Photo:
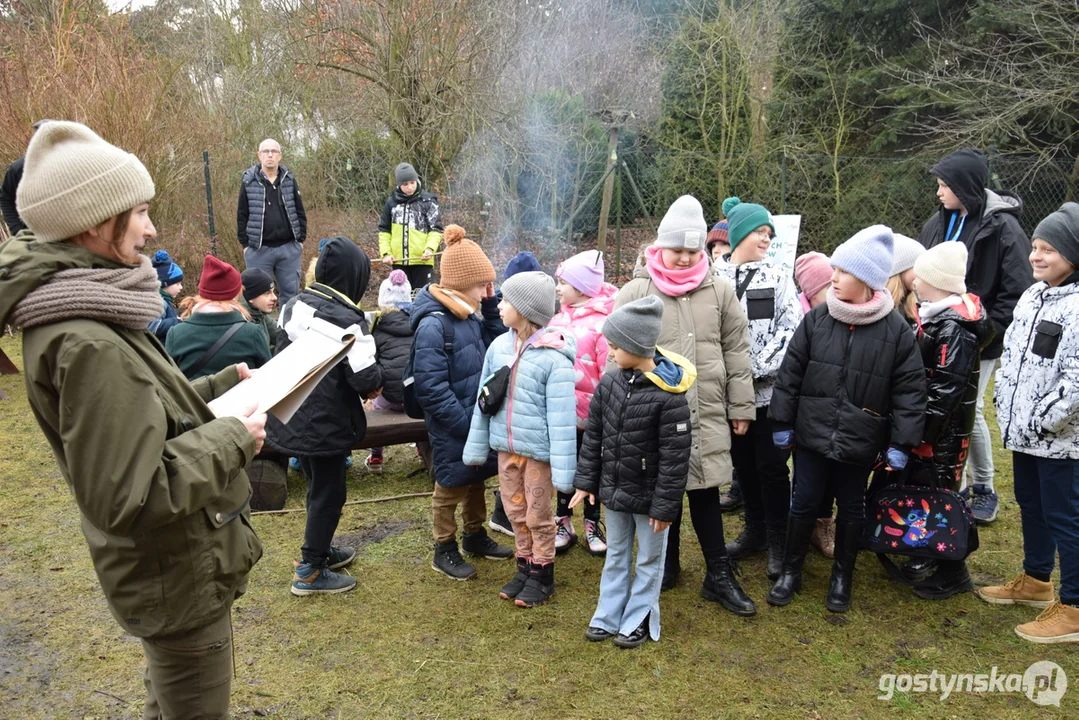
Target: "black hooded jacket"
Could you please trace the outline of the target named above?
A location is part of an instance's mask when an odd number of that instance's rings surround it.
[[[929,171],[944,181],[969,211],[958,239],[968,247],[968,263],[966,277],[967,292],[979,296],[993,325],[995,337],[982,351],[981,358],[986,360],[999,358],[1002,354],[1004,333],[1011,322],[1014,308],[1023,292],[1034,283],[1029,259],[1031,243],[1018,221],[1023,205],[1021,199],[1010,192],[987,190],[988,170],[984,155],[974,149],[962,149],[944,158]],[[952,223],[953,212],[942,207],[927,221],[917,239],[928,249],[944,242],[951,222],[953,236],[958,228],[959,217]]]
[[[977,297],[968,295],[968,303],[959,304],[919,323],[917,338],[925,367],[928,396],[923,444],[932,450],[932,463],[936,485],[958,491],[975,419],[980,374],[978,361],[980,350],[993,340],[994,329]]]
[[[347,357],[323,379],[286,425],[270,415],[267,422],[267,441],[274,449],[292,456],[328,456],[348,454],[366,434],[366,420],[362,405],[364,399],[383,385],[379,364],[374,363],[358,372],[353,372]],[[357,304],[366,290],[370,275],[370,261],[366,254],[350,239],[339,236],[332,239],[321,252],[315,270],[316,282],[288,303],[282,312],[275,350],[277,355],[291,344],[288,329],[293,313],[300,303],[314,309],[314,316],[341,328],[359,325],[364,335],[368,333],[366,318]]]
[[[386,401],[396,404],[403,404],[403,371],[411,351],[413,335],[410,321],[411,305],[403,308],[397,308],[383,311],[375,321],[371,331],[376,343],[376,359],[382,373],[383,383],[383,396]]]

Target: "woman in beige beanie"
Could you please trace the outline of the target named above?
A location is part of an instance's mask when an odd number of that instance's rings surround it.
[[[141,162],[76,122],[54,122],[42,127],[30,142],[17,199],[17,209],[31,231],[0,245],[0,322],[22,328],[24,365],[29,401],[76,501],[93,563],[111,611],[125,632],[142,639],[147,661],[145,718],[227,718],[232,671],[229,607],[245,589],[248,573],[261,555],[261,545],[246,517],[250,486],[242,468],[256,455],[264,439],[265,415],[218,418],[206,403],[251,374],[243,364],[190,384],[146,327],[162,313],[158,278],[142,248],[157,235],[148,213],[155,186]]]

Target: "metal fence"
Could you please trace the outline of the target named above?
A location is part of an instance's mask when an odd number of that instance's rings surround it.
[[[765,205],[773,214],[801,214],[799,253],[815,249],[827,253],[858,230],[879,222],[914,237],[938,206],[935,179],[928,172],[938,157],[868,158],[819,155],[725,156],[685,153],[622,151],[613,169],[615,179],[605,242],[609,257],[619,264],[614,276],[627,274],[640,245],[648,243],[665,210],[679,195],[692,194],[701,200],[709,225],[722,219],[721,204],[729,194]],[[579,165],[571,176],[531,176],[515,184],[513,197],[482,197],[464,187],[451,188],[447,215],[458,202],[483,216],[482,234],[501,245],[532,249],[553,262],[578,248],[591,248],[597,245],[606,154],[593,158],[584,172]],[[1029,235],[1042,218],[1076,195],[1076,163],[1071,159],[1051,163],[1035,156],[1004,156],[989,152],[990,189],[1010,191],[1023,200],[1019,221]]]

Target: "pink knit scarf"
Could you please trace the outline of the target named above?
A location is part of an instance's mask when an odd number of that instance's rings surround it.
[[[894,308],[894,303],[890,293],[876,290],[873,296],[868,302],[859,304],[842,301],[835,296],[834,289],[830,288],[827,295],[827,303],[829,311],[833,318],[843,323],[858,326],[869,325],[887,316]]]
[[[707,275],[709,268],[708,261],[704,253],[700,253],[698,261],[695,265],[689,268],[669,268],[662,263],[661,248],[650,246],[645,249],[646,267],[652,280],[660,291],[670,297],[679,297],[699,287]]]

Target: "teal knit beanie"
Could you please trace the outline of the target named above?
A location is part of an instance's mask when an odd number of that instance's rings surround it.
[[[732,252],[742,240],[750,233],[760,227],[767,226],[771,228],[774,236],[775,228],[768,210],[760,204],[742,203],[739,197],[730,197],[723,202],[722,209],[724,214],[728,221],[730,245]]]

